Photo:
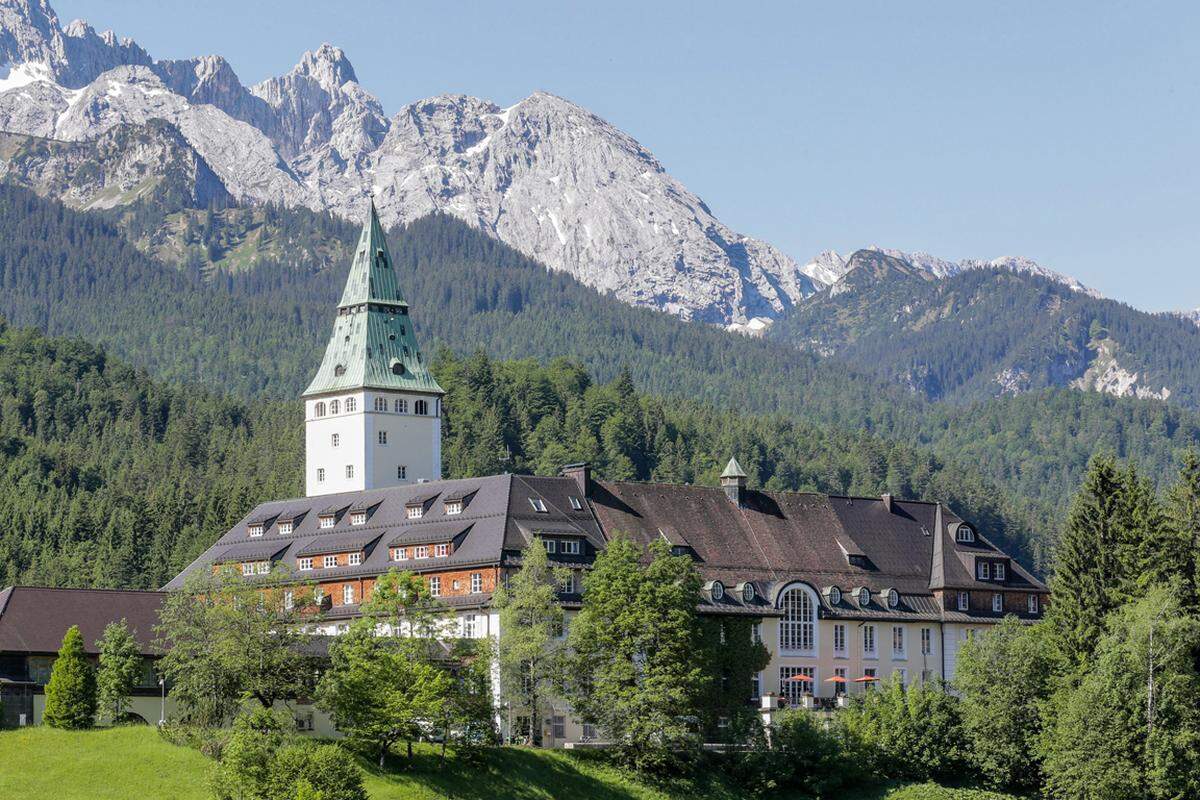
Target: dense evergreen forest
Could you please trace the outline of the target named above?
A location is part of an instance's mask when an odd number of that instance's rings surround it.
[[[1100,449],[1137,460],[1148,477],[1160,484],[1171,477],[1179,449],[1200,440],[1200,416],[1177,405],[1052,388],[967,403],[934,402],[837,360],[804,353],[785,343],[748,339],[649,310],[631,308],[546,268],[453,219],[432,216],[391,232],[389,241],[426,352],[472,353],[479,349],[500,360],[569,358],[599,384],[627,374],[641,392],[655,415],[685,399],[708,426],[690,433],[721,444],[701,453],[715,462],[728,458],[733,434],[757,433],[766,455],[789,436],[822,436],[844,448],[861,441],[905,457],[858,454],[873,466],[837,474],[811,450],[747,459],[778,486],[872,493],[883,484],[902,495],[951,498],[950,486],[930,483],[925,461],[962,468],[963,494],[985,490],[1021,511],[1004,517],[1023,520],[1023,533],[1009,532],[1040,565],[1091,454]],[[0,312],[19,325],[33,325],[55,336],[80,336],[153,376],[157,392],[239,408],[249,421],[273,407],[280,426],[239,422],[242,437],[270,433],[281,462],[299,458],[299,423],[290,404],[266,407],[259,401],[291,401],[305,385],[323,349],[358,225],[311,212],[270,208],[187,209],[169,205],[143,205],[102,214],[75,212],[23,190],[0,185]],[[505,424],[502,448],[492,450],[492,468],[551,470],[558,455],[541,456],[555,428]],[[711,464],[671,454],[657,427],[643,425],[656,456],[632,459],[637,477],[706,481]],[[591,445],[567,431],[557,448],[587,455]],[[261,472],[248,471],[244,492],[266,485]],[[146,584],[169,572],[164,554]],[[205,457],[221,466],[225,457],[215,453]],[[467,469],[451,460],[449,471]],[[511,414],[528,414],[513,403]]]
[[[298,402],[247,401],[156,381],[79,339],[49,338],[31,329],[4,327],[0,329],[0,513],[7,522],[0,534],[0,585],[22,582],[74,585],[154,587],[164,583],[258,501],[300,494],[303,457],[302,421]],[[603,476],[714,484],[722,464],[735,454],[757,484],[774,489],[806,489],[872,495],[883,492],[944,499],[979,525],[1033,558],[1040,557],[1039,544],[1027,538],[1038,509],[1009,497],[972,470],[866,433],[847,433],[779,417],[748,417],[691,402],[669,401],[639,392],[627,374],[599,384],[576,362],[493,361],[481,352],[462,359],[445,350],[434,362],[434,371],[447,391],[444,450],[448,477],[517,471],[553,474],[569,460],[590,459]]]
[[[931,400],[973,400],[993,398],[1001,393],[1063,386],[1083,375],[1104,344],[1121,369],[1138,375],[1139,385],[1154,393],[1168,387],[1171,402],[1195,409],[1200,403],[1200,326],[1177,316],[1146,313],[1112,300],[1095,298],[1043,277],[1000,269],[970,270],[942,280],[933,280],[883,253],[861,250],[851,258],[852,269],[838,293],[823,293],[798,306],[767,333],[771,338],[832,355],[852,368],[886,382],[907,386]]]

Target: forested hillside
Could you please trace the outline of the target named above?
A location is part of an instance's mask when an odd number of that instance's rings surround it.
[[[80,340],[49,338],[29,329],[2,327],[0,331],[0,513],[8,523],[0,531],[0,585],[23,582],[75,585],[155,587],[162,584],[258,501],[300,494],[303,459],[302,422],[298,402],[242,401],[155,381]],[[444,450],[449,478],[516,470],[554,474],[563,463],[585,458],[610,477],[712,483],[729,456],[736,455],[756,483],[775,489],[805,489],[873,495],[882,491],[947,500],[981,527],[1034,558],[1041,555],[1037,543],[1026,540],[1034,518],[1044,516],[1035,505],[1010,498],[967,468],[865,433],[844,433],[786,419],[742,416],[689,402],[667,401],[638,392],[626,374],[600,385],[579,364],[560,359],[543,366],[533,361],[495,362],[480,353],[461,360],[445,352],[433,367],[447,391]]]
[[[935,400],[974,400],[1068,385],[1140,397],[1158,397],[1195,409],[1200,403],[1200,327],[1178,316],[1149,314],[1115,301],[1093,297],[1043,277],[1001,269],[974,269],[938,281],[879,251],[858,251],[851,259],[851,270],[836,290],[816,295],[768,330],[771,338],[835,357],[854,369]]]

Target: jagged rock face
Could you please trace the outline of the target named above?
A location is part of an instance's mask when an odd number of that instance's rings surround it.
[[[1071,387],[1083,390],[1092,390],[1120,397],[1167,400],[1173,394],[1168,387],[1162,386],[1157,389],[1145,385],[1138,372],[1130,372],[1119,364],[1117,354],[1120,348],[1118,343],[1108,339],[1090,341],[1088,347],[1095,355],[1083,375],[1070,383]]]
[[[441,211],[469,221],[544,263],[633,303],[665,309],[684,317],[726,323],[772,318],[820,287],[788,257],[769,245],[731,231],[635,140],[579,106],[539,92],[508,109],[469,96],[439,97],[408,105],[389,121],[377,100],[358,84],[353,68],[340,49],[327,45],[305,55],[291,72],[246,89],[225,60],[215,56],[176,61],[154,61],[137,44],[74,22],[64,31],[46,0],[0,0],[0,117],[3,130],[73,141],[93,140],[119,125],[141,126],[156,118],[173,124],[237,200],[301,205],[357,218],[373,190],[386,225]]]
[[[71,206],[84,209],[113,207],[149,197],[160,197],[185,206],[204,207],[213,202],[222,203],[230,199],[221,181],[174,127],[157,120],[145,126],[120,125],[108,130],[96,140],[83,142],[65,142],[0,132],[0,179],[55,196]]]

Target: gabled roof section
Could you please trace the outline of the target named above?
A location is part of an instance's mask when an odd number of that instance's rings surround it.
[[[309,395],[363,388],[391,389],[440,394],[444,392],[429,372],[417,343],[408,307],[401,294],[397,275],[372,201],[369,218],[360,236],[334,324],[334,329],[318,372],[304,394]]]
[[[143,656],[156,654],[154,629],[165,595],[159,592],[116,590],[63,589],[17,586],[0,590],[0,652],[53,653],[57,651],[68,628],[74,625],[80,626],[86,653],[97,653],[96,643],[106,625],[125,618]]]

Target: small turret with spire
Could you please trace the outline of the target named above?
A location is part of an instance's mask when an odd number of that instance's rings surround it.
[[[740,507],[744,506],[747,476],[735,457],[732,456],[720,477],[721,484],[729,500]]]

